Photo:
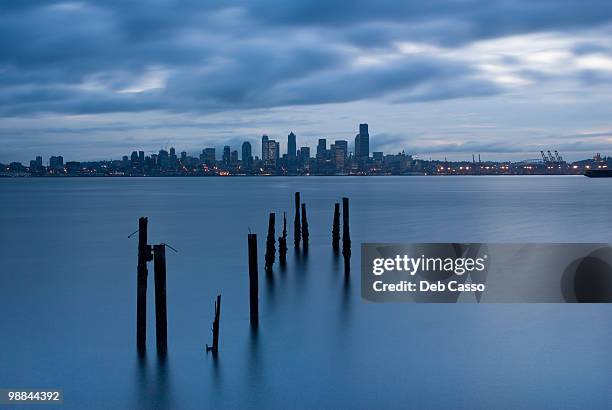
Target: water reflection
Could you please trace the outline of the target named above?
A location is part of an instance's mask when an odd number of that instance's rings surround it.
[[[155,372],[151,374],[148,358],[146,353],[138,354],[135,369],[136,395],[134,399],[135,404],[133,408],[156,408],[165,409],[173,407],[171,399],[171,377],[166,354],[160,354],[156,355],[155,364]]]

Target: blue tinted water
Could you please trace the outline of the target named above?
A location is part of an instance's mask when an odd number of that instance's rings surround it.
[[[0,179],[0,388],[63,388],[65,408],[188,408],[606,408],[612,395],[612,308],[607,305],[457,305],[371,304],[360,300],[359,247],[360,242],[610,242],[612,222],[612,181],[577,177],[262,177],[258,178],[38,179]],[[136,238],[127,239],[142,215],[148,216],[150,243],[167,243],[178,249],[177,255],[168,250],[168,357],[161,361],[155,354],[152,265],[149,278],[148,353],[140,360],[135,350]],[[268,213],[288,211],[289,260],[284,271],[275,265],[272,281],[263,274],[263,253]],[[352,280],[344,282],[341,262],[333,257],[330,236],[334,202],[345,196],[351,197]],[[260,328],[256,335],[249,330],[247,240],[248,228],[259,234],[260,266]],[[298,189],[308,207],[311,243],[307,257],[292,251],[293,192]],[[206,355],[217,292],[223,294],[219,359]]]

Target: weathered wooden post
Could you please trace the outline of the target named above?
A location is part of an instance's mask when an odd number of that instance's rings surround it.
[[[301,205],[302,228],[302,237],[304,250],[307,250],[309,243],[309,231],[307,218],[306,207],[306,206],[303,202]]]
[[[166,269],[165,244],[153,245],[154,263],[155,289],[155,302],[156,324],[156,339],[158,352],[163,353],[167,352],[167,318],[166,295]]]
[[[248,246],[249,268],[249,279],[250,301],[250,323],[252,327],[257,327],[258,323],[258,272],[257,249],[257,234],[248,234]]]
[[[275,247],[275,213],[270,213],[269,218],[268,231],[266,243],[265,264],[265,268],[267,272],[270,272],[274,263],[276,250]]]
[[[147,229],[148,219],[142,216],[139,220],[138,253],[137,276],[137,349],[142,352],[146,349],[146,319],[147,285],[148,272],[147,267],[147,262],[151,260],[151,247],[147,243]]]
[[[295,208],[294,231],[294,244],[295,248],[299,248],[300,246],[301,233],[300,212],[300,192],[295,192]]]
[[[285,265],[286,263],[286,255],[288,250],[287,246],[287,242],[286,219],[286,214],[287,213],[283,212],[283,227],[282,236],[278,238],[279,244],[279,261],[281,265]]]
[[[342,212],[343,214],[343,234],[342,241],[343,243],[342,252],[344,260],[345,275],[349,275],[350,271],[351,242],[350,238],[349,219],[349,199],[345,197],[342,198],[343,208]]]
[[[219,328],[220,321],[221,299],[221,295],[217,295],[215,306],[215,313],[212,330],[213,332],[213,342],[211,346],[206,345],[206,352],[212,351],[212,354],[215,355],[218,353]]]
[[[333,223],[332,232],[332,246],[335,253],[339,252],[340,232],[340,204],[335,202],[334,211]]]

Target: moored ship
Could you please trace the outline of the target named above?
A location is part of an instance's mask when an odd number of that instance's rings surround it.
[[[584,175],[591,178],[608,177],[612,177],[612,169],[590,169],[585,171]]]

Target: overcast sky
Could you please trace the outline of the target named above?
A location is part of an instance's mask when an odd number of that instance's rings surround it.
[[[176,1],[164,0],[68,2],[24,0],[0,2],[0,161],[27,161],[37,155],[64,155],[66,160],[119,158],[137,148],[150,152],[171,146],[194,155],[207,146],[231,145],[237,149],[243,140],[258,141],[263,133],[281,141],[283,151],[290,130],[298,135],[298,145],[315,146],[317,138],[347,139],[352,143],[360,122],[370,123],[371,150],[402,151],[424,157],[463,159],[479,153],[486,159],[523,159],[537,157],[539,150],[556,149],[568,159],[584,158],[598,152],[612,155],[612,1],[559,0],[347,1],[314,0]],[[254,154],[260,153],[260,143],[254,144]]]

